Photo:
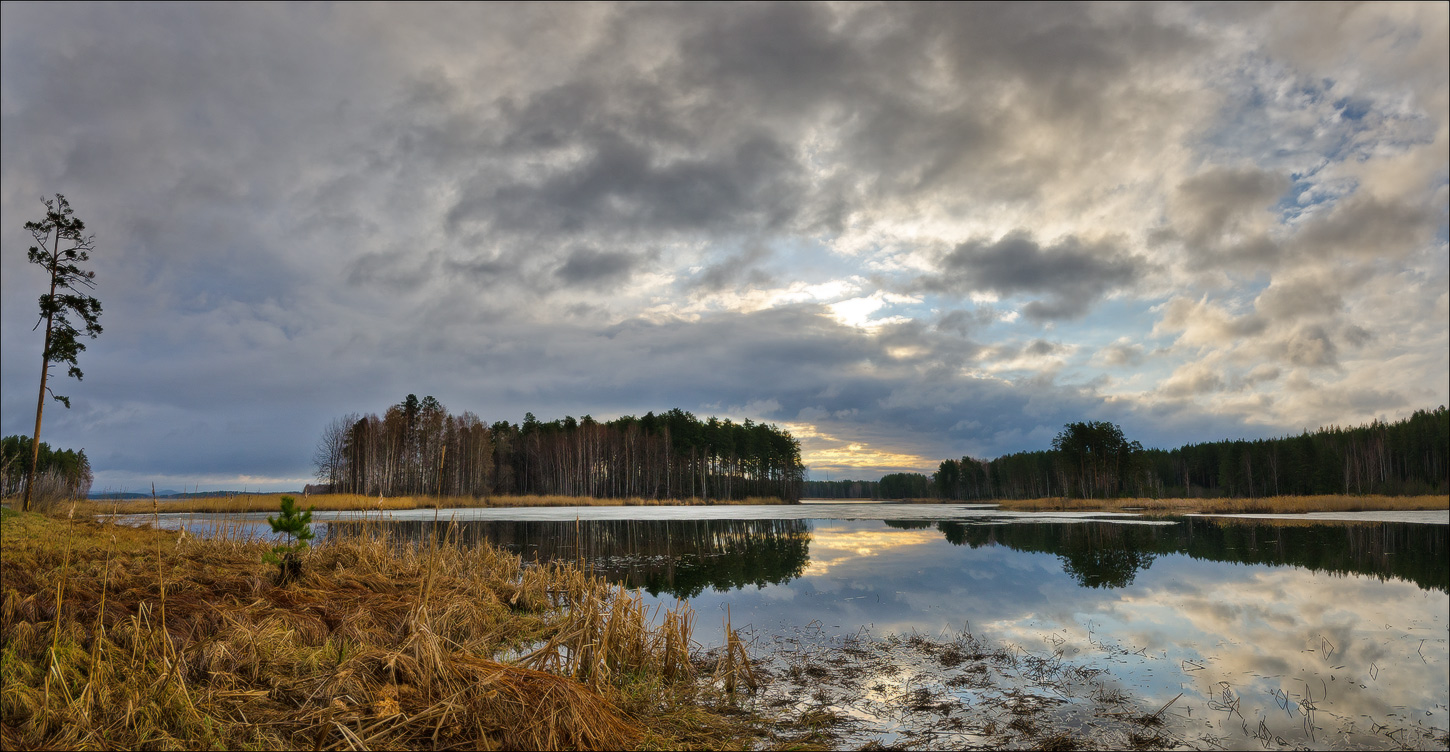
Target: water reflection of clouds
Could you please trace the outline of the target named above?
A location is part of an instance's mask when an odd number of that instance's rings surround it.
[[[1217,563],[1218,577],[1187,581],[1178,570],[1185,559],[1173,556],[1137,585],[1100,598],[1072,600],[1073,613],[1047,620],[1067,624],[1066,642],[1055,646],[1069,655],[1103,655],[1104,638],[1127,651],[1143,651],[1141,660],[1130,660],[1120,673],[1149,704],[1166,701],[1189,688],[1177,711],[1224,721],[1209,705],[1228,686],[1243,702],[1242,712],[1252,728],[1262,718],[1274,733],[1290,738],[1305,734],[1300,700],[1311,700],[1318,714],[1314,724],[1328,731],[1340,730],[1351,720],[1361,732],[1371,732],[1371,722],[1408,725],[1407,709],[1421,709],[1417,722],[1444,729],[1447,694],[1446,594],[1402,581],[1318,573],[1295,567],[1244,567]],[[984,625],[996,634],[1027,646],[1041,645],[1046,627],[1041,614],[1023,614]],[[1242,720],[1234,718],[1222,731],[1238,731]]]
[[[1011,642],[1044,656],[1056,650],[1088,665],[1109,666],[1134,697],[1159,705],[1188,690],[1173,708],[1181,722],[1210,723],[1235,746],[1259,743],[1209,706],[1229,684],[1251,729],[1262,719],[1273,733],[1314,747],[1326,731],[1307,737],[1298,703],[1313,698],[1316,725],[1332,733],[1353,722],[1357,731],[1368,731],[1371,721],[1409,726],[1412,710],[1420,723],[1446,728],[1447,593],[1399,579],[1312,571],[1301,567],[1235,563],[1161,554],[1125,588],[1085,588],[1065,571],[1059,555],[996,546],[951,546],[938,531],[885,528],[880,522],[815,522],[809,564],[801,578],[757,592],[713,593],[694,602],[704,612],[731,604],[736,626],[751,620],[762,630],[814,622],[846,633],[866,625],[876,634],[957,631],[968,625],[979,636]],[[1335,646],[1327,661],[1321,647]]]

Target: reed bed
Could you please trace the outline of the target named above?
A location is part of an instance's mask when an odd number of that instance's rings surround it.
[[[737,500],[705,500],[697,498],[682,499],[606,498],[548,495],[474,497],[470,496],[425,496],[379,497],[351,494],[318,494],[299,499],[303,508],[310,506],[321,511],[362,511],[428,509],[591,506],[681,506],[782,504],[781,499],[773,497],[753,497]],[[282,494],[238,494],[238,495],[161,500],[154,503],[152,499],[92,500],[77,502],[77,511],[86,514],[151,514],[156,507],[162,512],[181,513],[242,513],[255,512],[276,513]]]
[[[1315,512],[1434,510],[1450,509],[1450,495],[1394,496],[1317,495],[1313,496],[1278,496],[1251,498],[1179,498],[1159,499],[1145,498],[1089,499],[1051,498],[1024,500],[1001,500],[997,502],[1002,509],[1029,511],[1137,511],[1153,514],[1182,514],[1186,513],[1227,514],[1269,513],[1292,514]]]
[[[691,658],[693,614],[686,603],[647,612],[638,593],[613,587],[572,564],[531,565],[489,546],[461,547],[447,537],[415,546],[373,535],[329,542],[309,552],[301,580],[280,588],[261,558],[267,544],[239,537],[199,538],[188,534],[5,511],[0,587],[0,746],[6,749],[196,748],[333,749],[499,748],[526,749],[738,748],[759,734],[747,719],[696,677]]]

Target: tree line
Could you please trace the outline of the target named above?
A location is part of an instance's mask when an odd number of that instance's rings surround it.
[[[17,496],[25,492],[33,457],[35,458],[34,493],[30,496],[38,503],[42,504],[63,499],[84,497],[88,494],[93,481],[90,463],[83,450],[56,450],[43,441],[35,448],[28,436],[13,435],[0,439],[0,495],[6,497]]]
[[[1110,423],[1071,423],[1054,439],[1052,450],[1015,453],[986,462],[968,457],[942,462],[933,478],[937,497],[952,499],[1071,497],[1253,497],[1283,495],[1358,494],[1408,495],[1450,492],[1450,412],[1442,405],[1434,410],[1418,410],[1407,418],[1391,423],[1378,421],[1352,428],[1333,426],[1278,439],[1229,440],[1191,444],[1170,450],[1142,448],[1138,442],[1125,439],[1120,428]]]
[[[1394,422],[1377,421],[1356,427],[1331,426],[1293,436],[1254,440],[1227,440],[1184,445],[1175,449],[1147,449],[1127,438],[1116,424],[1090,421],[1066,424],[1053,440],[1051,449],[1012,453],[988,461],[965,456],[942,461],[934,474],[896,473],[875,481],[805,481],[802,495],[811,498],[870,498],[881,499],[934,498],[966,501],[1057,497],[1098,498],[1127,497],[1174,498],[1341,494],[1417,495],[1450,493],[1450,411],[1444,405]]]
[[[825,499],[864,499],[893,500],[936,497],[932,477],[919,473],[892,473],[876,481],[849,480],[841,481],[802,481],[802,498]]]
[[[803,474],[798,440],[774,425],[697,417],[679,409],[600,422],[588,416],[541,422],[530,412],[519,425],[503,421],[487,424],[471,412],[453,415],[435,398],[410,395],[380,416],[351,414],[334,420],[325,429],[313,456],[318,478],[335,492],[390,496],[413,495],[485,496],[496,495],[555,495],[606,498],[692,498],[728,500],[758,496],[797,501]]]

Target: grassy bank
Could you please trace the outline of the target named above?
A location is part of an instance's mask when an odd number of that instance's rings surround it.
[[[1450,496],[1382,496],[1321,495],[1317,496],[1275,496],[1271,497],[1203,499],[1193,498],[1155,499],[1147,498],[1105,499],[1078,499],[1052,498],[1025,500],[1005,500],[998,502],[1003,509],[1026,511],[1135,511],[1153,514],[1178,514],[1193,513],[1216,514],[1285,513],[1368,511],[1441,510],[1450,509]]]
[[[5,749],[112,748],[414,749],[419,748],[740,748],[763,733],[718,690],[746,668],[729,660],[708,666],[690,652],[693,615],[685,603],[666,613],[647,614],[638,595],[608,585],[571,565],[524,566],[518,557],[483,546],[402,547],[374,537],[313,548],[301,579],[283,588],[275,584],[261,544],[237,540],[203,540],[184,534],[3,511],[0,625],[0,743]]]
[[[740,500],[704,500],[697,498],[678,500],[666,500],[637,498],[602,498],[546,495],[477,497],[465,496],[412,496],[383,498],[351,494],[320,494],[297,498],[302,507],[312,506],[321,511],[356,511],[427,509],[535,507],[588,506],[701,506],[709,504],[747,505],[780,504],[781,500],[774,497],[752,497]],[[276,512],[282,494],[249,494],[243,495],[160,500],[157,504],[161,512],[213,512],[217,513]],[[147,514],[153,512],[153,501],[149,499],[97,500],[80,502],[76,511],[88,514],[100,513]]]

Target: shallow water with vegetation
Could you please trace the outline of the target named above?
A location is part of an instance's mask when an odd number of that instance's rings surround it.
[[[1126,515],[1006,513],[976,505],[832,505],[763,508],[481,510],[480,514],[337,515],[318,523],[323,537],[343,536],[384,524],[400,542],[449,535],[464,543],[485,541],[530,559],[579,561],[613,581],[640,588],[662,605],[687,597],[700,617],[695,636],[708,644],[721,642],[725,618],[751,640],[766,672],[776,674],[774,702],[832,712],[857,724],[844,741],[930,746],[992,744],[986,717],[1024,724],[1023,706],[1050,704],[1058,724],[1108,745],[1114,738],[1092,735],[1095,726],[1111,719],[1113,697],[1132,697],[1141,708],[1162,708],[1150,730],[1120,742],[1212,748],[1446,748],[1450,530],[1441,513],[1422,513],[1421,522],[1223,517],[1148,518]],[[1018,684],[993,694],[970,673],[991,665]],[[963,645],[993,645],[999,664],[940,659],[964,651]],[[812,663],[802,655],[820,655],[820,675],[793,684],[790,673]]]

